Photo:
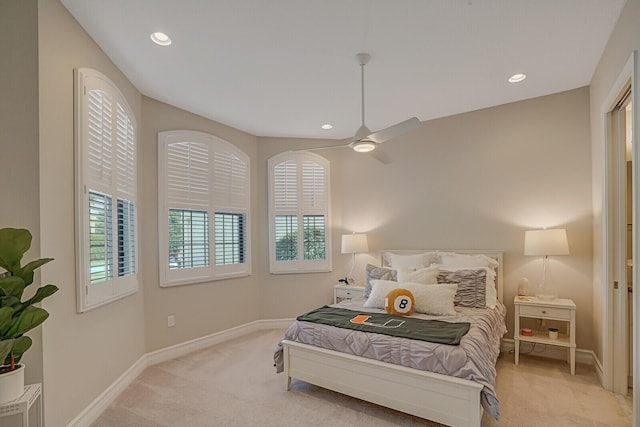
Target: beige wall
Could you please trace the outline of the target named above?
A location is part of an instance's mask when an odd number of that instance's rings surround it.
[[[294,275],[264,275],[262,282],[263,318],[291,317],[303,310],[329,301],[331,288],[350,266],[350,256],[339,254],[340,233],[353,231],[368,232],[370,240],[370,254],[358,256],[358,268],[361,273],[365,262],[378,262],[377,253],[380,249],[423,248],[464,249],[503,249],[505,253],[505,299],[509,310],[508,323],[512,337],[513,301],[519,277],[527,277],[534,283],[540,279],[541,258],[522,256],[524,230],[543,227],[566,227],[568,235],[571,255],[552,259],[552,276],[559,286],[561,296],[573,298],[577,305],[577,343],[580,348],[591,349],[591,279],[592,270],[591,173],[588,87],[571,91],[426,122],[417,131],[382,146],[394,162],[385,166],[368,157],[343,148],[317,152],[331,159],[334,272],[324,274]],[[274,154],[301,145],[310,145],[310,141],[260,139],[259,156],[262,177],[260,203],[262,219],[266,222],[266,160]],[[260,247],[262,267],[268,268],[268,246]],[[265,242],[268,234],[266,227],[260,231]]]
[[[628,0],[622,12],[593,76],[590,87],[590,94],[591,102],[590,106],[592,150],[593,210],[594,214],[593,227],[594,248],[593,297],[594,301],[593,310],[594,352],[599,360],[603,362],[604,340],[604,317],[606,313],[605,290],[603,264],[605,257],[603,245],[604,218],[603,213],[603,202],[604,186],[603,182],[604,170],[605,133],[603,112],[611,108],[605,102],[624,66],[634,50],[640,49],[640,0]]]
[[[17,138],[32,142],[23,147],[8,145],[19,156],[40,158],[40,170],[26,175],[20,186],[32,196],[2,194],[25,201],[8,219],[20,218],[29,228],[39,228],[41,252],[57,260],[43,271],[43,281],[57,283],[62,290],[44,303],[52,315],[43,327],[43,359],[47,426],[65,426],[144,353],[259,319],[291,317],[331,300],[333,285],[349,271],[351,256],[340,254],[340,234],[353,231],[369,233],[370,253],[358,255],[356,279],[362,280],[365,262],[378,263],[377,251],[390,248],[468,248],[505,250],[505,298],[509,312],[508,325],[512,328],[513,299],[520,276],[539,280],[541,260],[522,256],[524,230],[546,226],[567,227],[571,255],[553,260],[552,271],[562,296],[572,297],[578,305],[578,347],[594,348],[591,326],[598,323],[592,316],[592,222],[591,153],[589,129],[589,89],[581,89],[426,122],[419,129],[383,146],[393,162],[385,167],[368,156],[341,149],[317,152],[331,160],[333,271],[320,274],[270,275],[268,267],[267,158],[288,149],[332,143],[336,141],[269,138],[258,138],[141,95],[56,0],[38,0],[38,47],[31,42],[26,61],[14,75],[39,84],[39,92],[23,98],[27,112],[7,135],[0,133],[3,148]],[[119,86],[132,107],[140,128],[139,188],[141,290],[133,296],[83,314],[76,314],[75,291],[73,161],[73,67],[93,67],[108,75]],[[251,277],[169,288],[158,287],[157,234],[157,132],[169,129],[191,129],[212,133],[238,146],[250,156],[252,164],[252,240],[253,273]],[[34,28],[35,2],[22,2],[22,21]],[[175,314],[176,327],[166,328],[166,315]],[[242,301],[241,310],[231,306],[228,301]],[[39,55],[39,68],[33,72],[35,55]],[[1,99],[0,109],[15,102]],[[41,355],[35,350],[36,365]]]
[[[276,154],[293,149],[331,145],[335,145],[336,141],[316,139],[258,138],[258,209],[260,228],[259,232],[260,238],[259,255],[257,261],[260,273],[260,314],[262,319],[293,318],[303,312],[316,308],[321,305],[333,302],[333,285],[337,284],[338,279],[347,275],[351,266],[351,255],[341,255],[340,241],[342,232],[361,231],[356,229],[343,231],[342,223],[342,188],[346,180],[350,179],[349,171],[345,174],[341,166],[342,156],[351,156],[351,150],[339,148],[316,152],[330,160],[331,221],[332,259],[333,271],[325,273],[293,274],[269,274],[268,182],[267,160]],[[360,254],[359,259],[365,254]]]
[[[25,255],[25,260],[31,260],[40,257],[39,207],[39,191],[38,182],[39,176],[38,129],[38,87],[37,83],[38,41],[37,0],[18,1],[12,0],[0,0],[0,80],[0,145],[2,153],[0,157],[0,178],[3,184],[0,188],[0,198],[2,205],[0,212],[0,227],[26,228],[30,230],[33,236],[31,250]],[[25,380],[29,383],[42,381],[42,348],[41,327],[29,333],[33,341],[33,345],[22,360],[28,367]],[[32,290],[39,286],[39,277],[36,277]]]
[[[40,213],[41,252],[56,259],[43,269],[42,280],[58,284],[61,290],[43,304],[51,315],[43,327],[44,400],[46,425],[54,427],[66,425],[145,353],[143,290],[134,295],[83,314],[76,313],[74,222],[74,161],[73,70],[77,67],[89,67],[97,69],[112,79],[122,92],[129,103],[139,124],[141,119],[141,95],[112,63],[57,0],[39,0],[38,5],[39,35],[39,79],[33,81],[39,84]]]
[[[142,111],[143,122],[140,149],[139,177],[141,192],[140,208],[142,249],[140,255],[140,264],[144,281],[144,291],[146,350],[148,352],[224,330],[259,319],[260,312],[258,295],[260,270],[255,266],[260,243],[258,233],[261,223],[256,208],[252,215],[251,228],[253,268],[253,276],[166,288],[159,288],[158,258],[157,135],[159,131],[182,129],[202,131],[215,135],[235,145],[249,156],[251,164],[251,207],[257,207],[257,160],[256,137],[149,98],[143,96]],[[170,313],[175,316],[175,327],[167,328],[167,317]]]

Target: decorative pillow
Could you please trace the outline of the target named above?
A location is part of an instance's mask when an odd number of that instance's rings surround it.
[[[409,290],[413,294],[415,303],[413,311],[427,314],[438,315],[456,315],[454,307],[454,299],[457,288],[456,284],[425,285],[416,283],[406,283],[400,284],[396,282],[383,280],[372,280],[372,289],[369,297],[362,306],[369,308],[385,308],[385,298],[392,290],[401,288]]]
[[[487,306],[486,301],[487,275],[487,268],[479,268],[477,269],[465,269],[449,270],[441,269],[437,279],[439,283],[453,283],[458,285],[454,301],[454,305],[476,308],[484,308]]]
[[[429,266],[437,261],[437,252],[429,252],[414,254],[398,254],[390,252],[383,252],[382,256],[389,266],[395,269],[403,268],[414,269],[422,267]]]
[[[418,284],[403,284],[404,287],[409,289],[413,293],[415,301],[414,311],[427,314],[436,315],[455,315],[457,314],[454,308],[454,299],[458,286],[455,284],[424,285]]]
[[[378,267],[367,263],[366,270],[366,283],[363,295],[366,298],[368,298],[370,294],[372,285],[370,281],[379,279],[397,281],[397,271],[392,269],[383,267]]]
[[[438,257],[440,260],[440,264],[447,266],[472,268],[475,267],[486,267],[494,269],[498,267],[498,262],[494,259],[482,254],[471,255],[469,254],[462,254],[446,252],[439,252]]]
[[[397,271],[397,281],[401,283],[408,282],[418,283],[423,284],[438,284],[437,279],[440,269],[438,265],[434,265],[424,268],[417,269],[399,268]]]
[[[415,303],[414,297],[410,290],[401,288],[397,288],[387,293],[385,300],[385,311],[389,314],[401,316],[405,316],[409,315],[413,312]]]
[[[399,288],[400,284],[395,281],[379,279],[374,279],[370,281],[371,287],[370,293],[366,301],[363,303],[363,307],[370,308],[384,308],[385,304],[385,299],[386,295],[394,289]]]
[[[497,292],[495,282],[496,275],[496,271],[492,268],[485,267],[469,268],[461,267],[445,266],[437,264],[432,265],[435,266],[439,266],[441,274],[444,271],[450,272],[462,270],[484,270],[486,273],[485,300],[485,304],[486,308],[495,308],[497,301]],[[444,280],[439,273],[439,284]]]

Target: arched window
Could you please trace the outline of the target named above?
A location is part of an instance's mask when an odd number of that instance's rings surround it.
[[[77,218],[76,227],[78,269],[77,274],[78,311],[83,312],[136,292],[138,288],[137,271],[137,158],[137,124],[131,109],[120,91],[107,77],[95,70],[80,67],[75,73],[76,87],[76,201]]]
[[[272,273],[293,273],[330,271],[331,269],[329,172],[329,162],[324,158],[312,153],[282,153],[268,160],[269,180],[270,272]]]
[[[243,276],[251,274],[250,251],[250,172],[248,156],[232,144],[212,135],[201,132],[182,130],[162,132],[158,133],[158,167],[160,267],[160,286],[170,286]]]

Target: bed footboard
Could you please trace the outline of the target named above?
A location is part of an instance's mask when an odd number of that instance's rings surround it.
[[[471,381],[434,373],[413,369],[290,341],[283,340],[284,372],[286,379],[286,390],[290,389],[291,378],[295,378],[325,388],[386,407],[451,426],[480,427],[482,412],[480,400],[481,385]]]

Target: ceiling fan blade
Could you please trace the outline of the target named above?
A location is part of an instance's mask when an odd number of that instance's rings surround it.
[[[339,144],[335,145],[323,146],[307,148],[303,148],[299,149],[289,150],[289,152],[306,152],[317,151],[326,149],[337,148],[349,147],[349,146],[348,142],[347,144]]]
[[[366,138],[376,143],[382,143],[389,140],[394,138],[402,134],[410,131],[420,126],[420,120],[415,117],[409,119],[374,133],[371,134]]]
[[[383,150],[379,147],[376,148],[376,149],[367,153],[368,154],[375,159],[384,165],[386,165],[391,163],[391,159],[389,155]]]

